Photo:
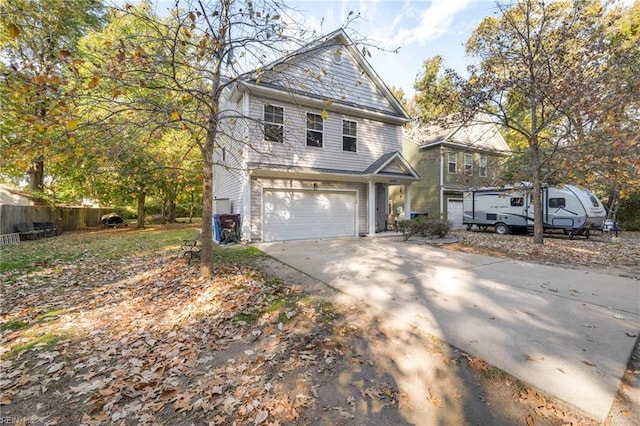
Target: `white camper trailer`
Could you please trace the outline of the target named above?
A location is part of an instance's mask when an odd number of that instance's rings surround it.
[[[469,231],[474,224],[482,230],[492,226],[496,233],[503,234],[518,231],[529,231],[533,230],[535,203],[532,203],[532,188],[530,184],[522,184],[501,188],[487,188],[463,192],[463,222]],[[569,235],[583,235],[588,237],[590,229],[601,227],[603,222],[606,218],[606,211],[600,200],[592,193],[585,189],[570,185],[558,187],[542,187],[543,226],[545,230],[557,229],[562,230]]]

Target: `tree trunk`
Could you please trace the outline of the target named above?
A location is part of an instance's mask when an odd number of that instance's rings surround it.
[[[44,161],[42,157],[39,157],[31,163],[31,167],[29,171],[30,178],[29,182],[30,190],[42,192],[44,189]]]
[[[176,205],[175,200],[168,200],[167,217],[168,224],[169,223],[175,223],[176,221]]]
[[[145,191],[141,191],[138,195],[137,204],[137,228],[144,228],[145,226],[145,211],[144,206],[145,208],[146,193]]]
[[[165,224],[166,223],[167,211],[167,207],[166,209],[167,204],[167,200],[166,197],[164,197],[162,198],[161,207],[161,220],[160,218],[161,224]]]
[[[213,141],[216,134],[209,134],[207,138],[212,140],[205,145],[205,149],[203,153],[203,201],[202,224],[202,230],[201,241],[202,245],[201,258],[201,276],[205,278],[209,278],[213,276],[213,205],[212,207],[213,195],[212,191],[213,187]]]
[[[532,192],[534,207],[534,237],[533,242],[536,244],[544,244],[543,235],[544,230],[543,217],[543,205],[541,193],[541,186],[542,184],[540,174],[540,157],[539,146],[536,138],[532,138],[530,142],[530,148],[531,154],[533,187]]]

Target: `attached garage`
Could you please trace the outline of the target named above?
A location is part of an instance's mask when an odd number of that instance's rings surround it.
[[[460,199],[448,199],[447,208],[447,219],[452,225],[452,229],[459,229],[463,227],[463,201]]]
[[[305,239],[343,237],[356,236],[357,223],[357,191],[294,190],[272,189],[264,189],[262,210],[263,242]]]

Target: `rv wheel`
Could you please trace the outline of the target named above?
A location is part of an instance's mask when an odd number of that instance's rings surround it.
[[[495,225],[494,229],[496,234],[504,235],[509,234],[509,227],[506,225],[502,223],[499,223]]]

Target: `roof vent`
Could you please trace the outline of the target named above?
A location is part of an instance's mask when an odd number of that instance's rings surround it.
[[[333,57],[333,59],[334,63],[339,64],[341,64],[343,60],[343,53],[342,49],[338,49],[334,52]]]

